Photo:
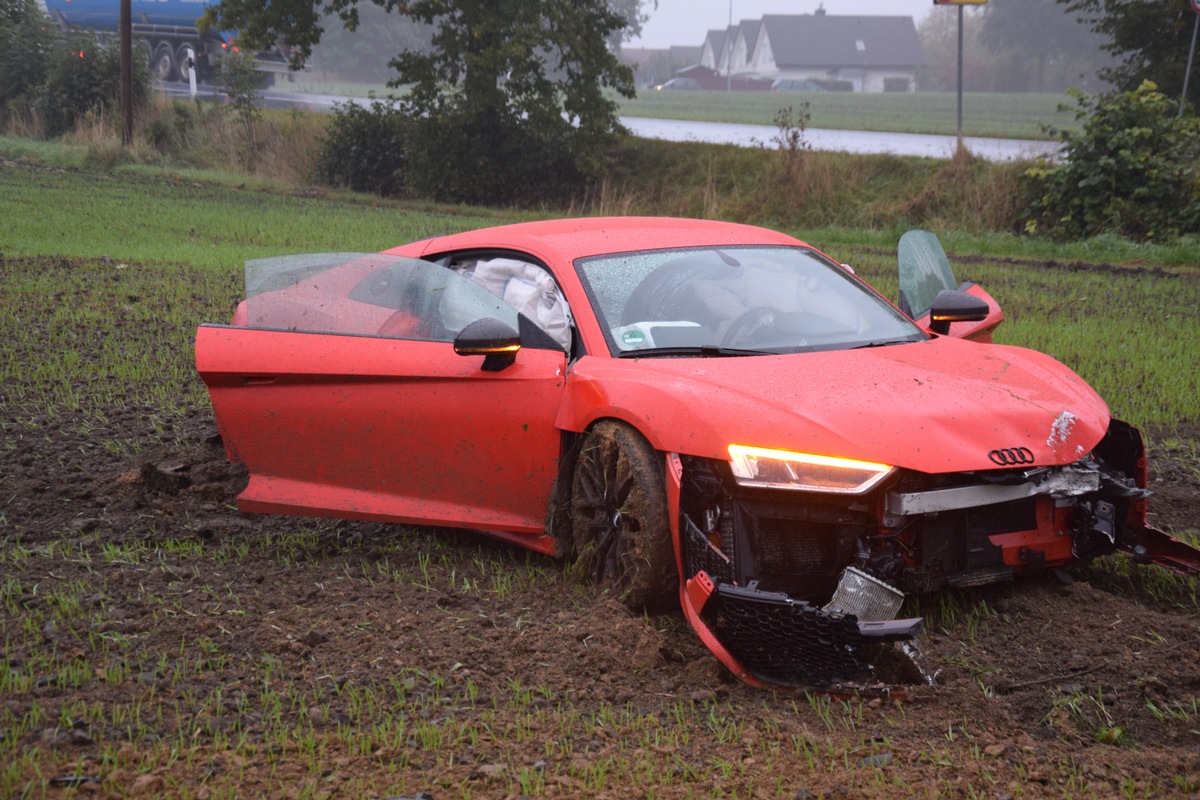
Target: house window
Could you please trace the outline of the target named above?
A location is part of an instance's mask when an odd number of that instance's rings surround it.
[[[856,48],[859,52],[865,51],[865,42],[860,39],[856,41]]]

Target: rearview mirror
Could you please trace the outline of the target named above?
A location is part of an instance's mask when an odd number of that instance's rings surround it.
[[[515,363],[517,353],[522,345],[519,333],[501,320],[489,317],[480,319],[467,325],[455,338],[453,345],[456,354],[464,356],[484,355],[485,357],[481,370],[486,371],[500,371]]]

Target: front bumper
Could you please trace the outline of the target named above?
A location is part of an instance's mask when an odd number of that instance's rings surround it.
[[[835,602],[848,567],[902,597],[900,591],[920,593],[1010,580],[1013,576],[1078,563],[1116,551],[1190,575],[1200,570],[1200,551],[1145,525],[1146,469],[1140,436],[1129,426],[1114,420],[1107,436],[1088,457],[1072,465],[932,476],[904,472],[868,495],[852,497],[738,488],[722,462],[674,455],[668,459],[668,497],[675,528],[683,610],[699,637],[734,675],[752,684],[838,693],[891,694],[903,689],[892,670],[878,669],[886,652],[904,651],[922,631],[922,619],[893,619],[900,600],[884,615]]]
[[[833,689],[866,693],[890,693],[890,689],[876,680],[874,666],[880,646],[915,639],[924,626],[921,618],[884,621],[860,621],[853,615],[824,610],[809,603],[792,599],[784,594],[724,583],[714,584],[703,571],[684,584],[689,616],[711,648],[716,644],[737,667],[734,672],[757,683],[826,690]]]

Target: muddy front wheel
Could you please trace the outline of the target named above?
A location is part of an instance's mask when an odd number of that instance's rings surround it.
[[[584,437],[573,478],[571,506],[572,544],[580,571],[627,606],[635,609],[667,603],[674,596],[677,580],[666,502],[662,458],[636,430],[620,422],[601,421]]]

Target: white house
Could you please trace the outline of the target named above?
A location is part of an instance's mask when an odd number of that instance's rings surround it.
[[[915,90],[917,69],[926,63],[913,19],[906,16],[830,16],[820,7],[813,15],[767,15],[758,20],[745,20],[725,30],[710,30],[701,51],[700,64],[724,75],[840,82],[858,92],[881,92],[887,90]]]

